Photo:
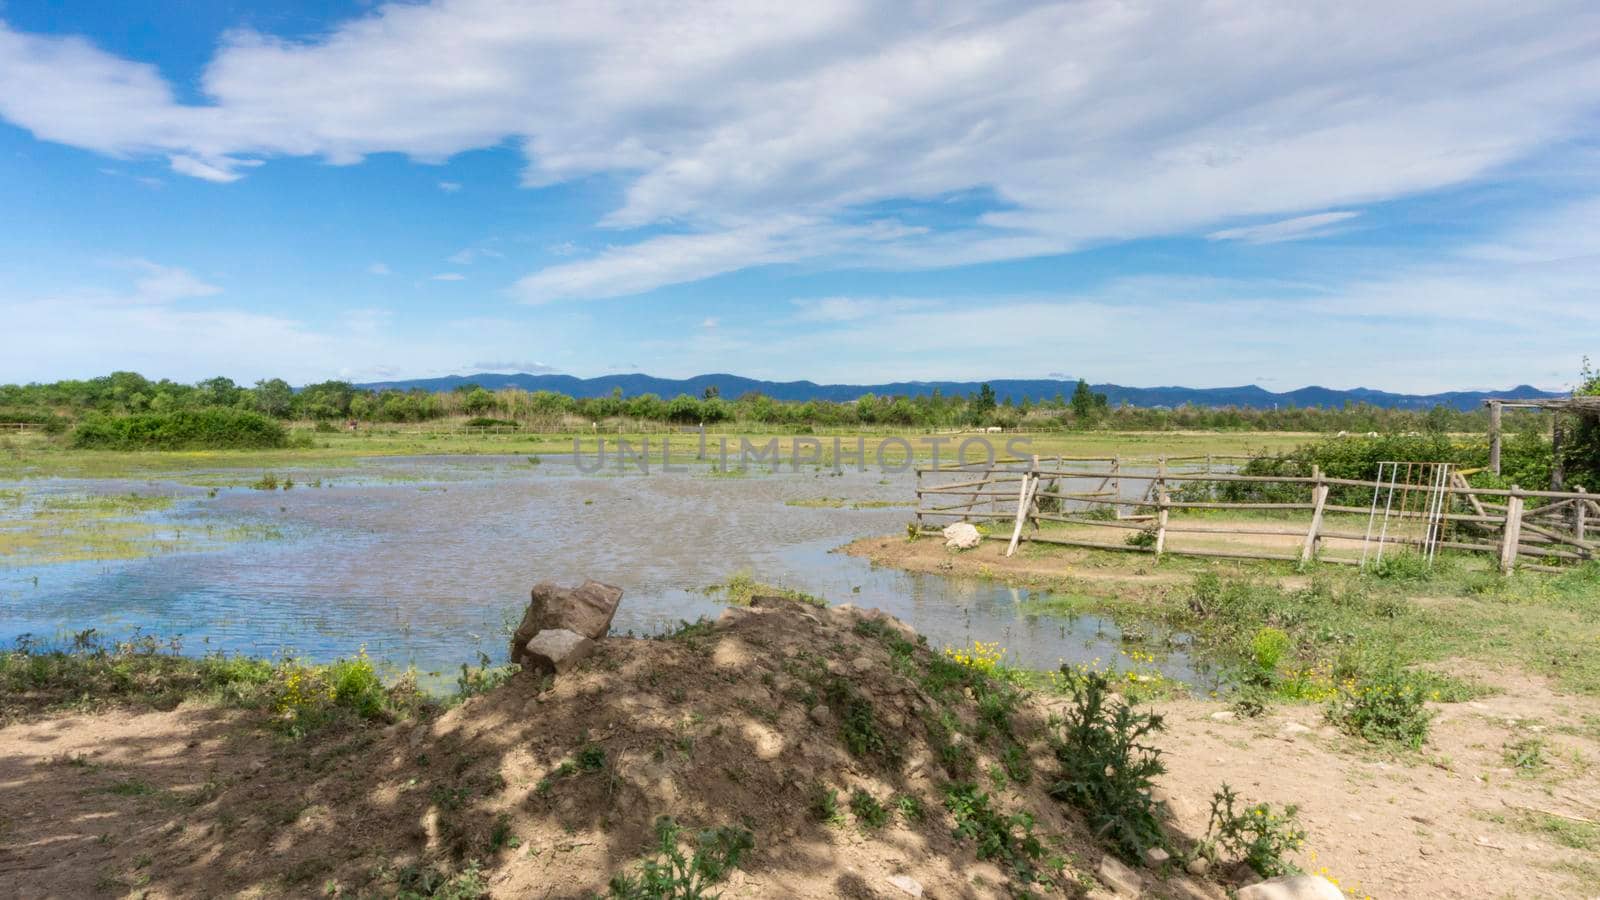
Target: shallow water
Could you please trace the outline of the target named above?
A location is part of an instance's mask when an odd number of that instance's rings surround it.
[[[61,479],[26,485],[27,490],[174,494],[172,507],[151,515],[178,531],[235,530],[274,538],[221,543],[133,560],[40,564],[11,560],[0,566],[0,642],[27,635],[54,641],[91,626],[104,635],[182,635],[186,651],[292,652],[321,660],[365,650],[390,664],[447,673],[483,652],[496,662],[505,659],[507,629],[520,615],[534,581],[573,583],[587,577],[619,585],[626,593],[613,627],[619,632],[652,633],[721,609],[705,588],[741,571],[841,603],[880,607],[910,622],[936,646],[998,641],[1013,664],[1036,668],[1117,658],[1121,643],[1117,625],[1098,616],[1028,617],[1018,611],[1030,593],[993,582],[887,570],[833,550],[857,536],[901,533],[911,516],[912,476],[877,472],[788,472],[727,477],[703,469],[647,475],[581,474],[566,459],[535,466],[521,456],[382,459],[345,469],[292,471],[294,490],[208,489],[169,481]],[[1157,666],[1168,676],[1191,682],[1204,680],[1181,650],[1173,650]],[[841,508],[786,505],[821,498],[848,498]],[[907,506],[853,509],[848,502],[901,501]],[[204,472],[189,480],[227,483],[229,473]]]

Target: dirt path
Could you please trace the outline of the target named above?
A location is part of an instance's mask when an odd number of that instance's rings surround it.
[[[1300,864],[1312,873],[1322,869],[1355,897],[1595,897],[1600,889],[1600,829],[1580,820],[1600,821],[1600,702],[1556,694],[1541,682],[1512,672],[1473,670],[1476,677],[1502,692],[1475,702],[1439,705],[1430,738],[1421,755],[1390,758],[1322,723],[1319,707],[1287,707],[1260,719],[1212,718],[1226,706],[1195,701],[1158,704],[1169,717],[1169,732],[1161,739],[1170,771],[1161,783],[1177,798],[1177,818],[1191,831],[1204,829],[1212,791],[1223,781],[1248,800],[1298,804],[1309,839]],[[1506,747],[1530,740],[1541,742],[1542,767],[1522,772],[1508,765]]]

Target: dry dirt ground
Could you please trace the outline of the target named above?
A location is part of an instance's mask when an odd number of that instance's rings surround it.
[[[525,674],[430,721],[366,727],[292,741],[267,727],[263,714],[185,704],[173,710],[50,716],[0,727],[0,897],[388,896],[429,886],[430,871],[459,873],[476,858],[489,894],[498,897],[579,897],[603,890],[610,875],[632,869],[650,849],[652,822],[666,813],[693,827],[745,825],[757,848],[721,888],[725,897],[905,897],[890,879],[909,875],[932,897],[1007,897],[1015,884],[1001,865],[977,860],[972,841],[955,839],[940,787],[951,777],[936,755],[941,710],[970,725],[978,710],[965,695],[939,705],[893,666],[883,643],[856,628],[870,613],[785,602],[730,612],[718,626],[671,640],[608,639],[595,657],[548,687]],[[1600,815],[1600,723],[1594,707],[1510,672],[1477,673],[1503,692],[1478,702],[1444,706],[1424,754],[1389,759],[1324,728],[1310,706],[1254,721],[1214,719],[1224,704],[1189,700],[1159,704],[1170,725],[1160,740],[1170,772],[1159,781],[1175,816],[1170,830],[1180,845],[1203,832],[1211,793],[1225,780],[1247,800],[1298,803],[1309,838],[1298,862],[1374,897],[1597,896],[1596,855],[1562,844]],[[1076,815],[1045,794],[1055,768],[1044,735],[1059,698],[1037,696],[1014,716],[1016,736],[1029,750],[1035,775],[1028,784],[998,788],[985,773],[998,762],[996,741],[976,741],[973,774],[1003,812],[1030,810],[1049,854],[1060,858],[1055,895],[1103,895],[1092,874],[1102,855]],[[841,743],[842,709],[819,708],[818,688],[843,682],[860,695],[900,760],[852,755]],[[1144,872],[1146,897],[1225,897],[1227,869],[1197,879],[1172,870]],[[885,802],[915,796],[926,815],[867,831],[847,807],[855,788]],[[1507,766],[1504,746],[1532,735],[1544,740],[1545,767],[1524,775]],[[810,808],[818,788],[838,790],[843,822],[820,822]]]

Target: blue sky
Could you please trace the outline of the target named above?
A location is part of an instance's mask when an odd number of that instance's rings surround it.
[[[981,2],[967,4],[559,3],[39,3],[0,1],[0,381],[53,380],[131,367],[152,376],[368,380],[489,370],[738,374],[835,382],[1061,376],[1133,384],[1371,387],[1412,391],[1571,384],[1583,356],[1600,352],[1600,7],[1580,2],[1519,3]]]

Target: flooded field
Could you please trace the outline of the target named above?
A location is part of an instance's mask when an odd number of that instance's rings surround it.
[[[8,551],[0,569],[0,640],[69,641],[71,634],[91,627],[111,638],[142,632],[181,640],[185,652],[297,653],[321,660],[365,650],[388,664],[447,674],[483,653],[502,662],[507,634],[535,581],[575,582],[587,576],[623,586],[626,598],[614,624],[618,631],[653,633],[721,609],[706,588],[740,572],[842,603],[881,607],[905,619],[937,645],[998,641],[1012,663],[1037,668],[1118,657],[1121,634],[1112,622],[1095,617],[1036,618],[1018,612],[1029,592],[995,583],[881,569],[833,550],[857,536],[902,533],[910,516],[911,475],[845,471],[721,474],[705,468],[648,474],[580,474],[568,460],[480,456],[388,458],[340,468],[279,470],[267,490],[259,471],[197,470],[160,479],[41,479],[0,485],[0,537]],[[1175,650],[1157,664],[1165,674],[1188,682],[1198,677],[1183,653]],[[51,517],[53,509],[94,510],[94,515]]]

